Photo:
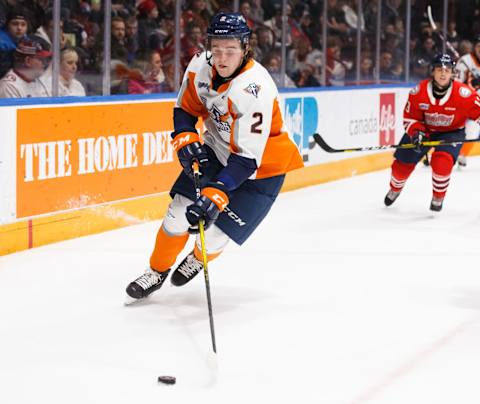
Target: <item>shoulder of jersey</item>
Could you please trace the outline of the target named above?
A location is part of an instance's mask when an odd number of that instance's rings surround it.
[[[456,64],[458,67],[459,63],[463,63],[461,62],[465,63],[470,62],[474,59],[472,59],[472,55],[469,53],[466,54],[460,57],[456,63]]]
[[[193,56],[188,65],[187,70],[190,71],[197,72],[201,69],[207,67],[205,66],[209,66],[207,59],[206,51],[201,53],[197,53],[197,54]]]
[[[263,66],[254,61],[254,65],[236,78],[233,89],[233,93],[246,98],[250,102],[254,102],[260,98],[264,98],[266,94],[272,94],[276,93],[275,89],[276,89],[275,85],[269,73]]]
[[[463,98],[470,98],[474,93],[474,92],[470,87],[465,84],[458,81],[454,81],[453,86],[454,84],[454,91],[458,91],[458,94]]]
[[[428,83],[429,80],[427,79],[419,82],[415,87],[410,90],[409,94],[414,96],[419,94],[421,91],[421,90],[425,88]]]

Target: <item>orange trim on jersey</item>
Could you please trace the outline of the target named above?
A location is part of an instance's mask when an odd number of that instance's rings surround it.
[[[280,108],[278,102],[277,98],[275,98],[274,101],[273,105],[272,118],[271,128],[270,132],[271,132],[270,136],[275,136],[281,133],[284,124]]]
[[[201,194],[203,196],[205,196],[211,200],[217,206],[220,211],[223,211],[228,204],[229,202],[229,198],[224,192],[217,188],[213,187],[207,187],[202,189]]]
[[[245,65],[236,75],[226,82],[220,85],[216,91],[217,93],[221,93],[226,91],[230,85],[231,81],[236,77],[248,70],[254,66],[254,61],[250,58]],[[212,78],[210,86],[210,88],[213,88],[213,82],[214,80],[218,74],[218,73],[216,69],[214,65],[212,68]]]
[[[157,234],[154,251],[152,253],[150,260],[150,267],[156,271],[163,272],[169,269],[175,262],[178,255],[184,248],[188,240],[189,234],[187,233],[183,235],[168,235],[162,225]]]
[[[217,93],[221,93],[226,91],[228,88],[231,82],[231,80],[228,80],[228,81],[222,84],[215,90]],[[211,89],[213,89],[213,83],[218,73],[215,67],[213,65],[212,70],[212,78],[210,86]]]
[[[270,136],[267,141],[260,166],[257,171],[256,179],[273,177],[274,176],[284,174],[290,171],[303,167],[303,160],[296,146],[285,131],[278,135]]]
[[[200,141],[199,136],[197,133],[193,132],[183,132],[181,133],[176,135],[174,139],[171,142],[171,143],[173,147],[176,152],[185,146],[192,143]]]
[[[238,153],[239,149],[235,143],[234,131],[235,129],[235,123],[237,119],[238,115],[233,110],[233,103],[229,97],[227,102],[228,106],[228,110],[230,114],[232,117],[231,129],[230,134],[230,151],[233,153]]]
[[[253,59],[249,59],[245,65],[240,71],[238,74],[239,75],[243,73],[248,70],[254,66],[254,62]]]
[[[197,117],[204,117],[208,116],[208,112],[206,111],[205,107],[201,102],[196,91],[195,86],[195,78],[196,74],[193,72],[188,72],[188,84],[185,90],[179,103],[182,109],[183,109],[190,114]]]
[[[271,134],[267,141],[262,158],[261,164],[257,171],[256,179],[266,178],[278,175],[284,174],[295,169],[303,167],[303,160],[296,146],[289,137],[287,133],[282,131],[284,124],[280,108],[277,99],[274,99],[272,114]]]

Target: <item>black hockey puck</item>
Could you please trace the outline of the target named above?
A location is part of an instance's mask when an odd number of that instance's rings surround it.
[[[176,383],[176,378],[173,376],[159,376],[158,378],[158,382],[160,383],[172,385]]]

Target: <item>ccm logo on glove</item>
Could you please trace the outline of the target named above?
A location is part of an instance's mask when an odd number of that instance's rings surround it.
[[[178,134],[172,141],[172,145],[174,148],[177,153],[180,149],[189,144],[200,141],[199,136],[197,133],[191,132],[185,132]]]
[[[207,187],[202,190],[201,195],[206,197],[215,203],[215,204],[220,211],[223,211],[228,204],[229,200],[226,194],[220,190],[216,188],[212,187]]]

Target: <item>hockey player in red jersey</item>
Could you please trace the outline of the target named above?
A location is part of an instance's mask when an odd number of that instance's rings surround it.
[[[415,88],[411,90],[404,111],[404,123],[406,134],[402,137],[400,144],[412,143],[418,146],[413,149],[397,149],[394,155],[395,159],[391,168],[390,189],[385,198],[385,205],[390,206],[399,196],[408,178],[417,164],[431,148],[421,146],[422,140],[441,140],[446,142],[465,141],[465,123],[468,118],[478,122],[480,117],[480,98],[470,87],[454,79],[455,63],[448,54],[439,54],[431,61],[431,78],[421,81]],[[461,143],[457,145],[441,145],[434,148],[431,159],[433,194],[430,207],[431,211],[441,211],[453,167],[461,149]]]
[[[204,221],[206,254],[209,261],[221,254],[230,239],[241,245],[250,236],[267,214],[279,193],[287,172],[303,166],[303,160],[296,145],[291,139],[282,117],[276,85],[266,69],[252,58],[249,44],[250,30],[244,17],[238,13],[220,13],[213,17],[207,32],[208,38],[208,51],[194,56],[187,67],[174,111],[173,145],[183,169],[169,193],[173,198],[157,236],[155,246],[150,258],[150,266],[144,274],[129,284],[126,291],[129,296],[136,299],[145,297],[162,286],[177,258],[184,248],[191,233],[198,233],[200,220]],[[171,283],[176,286],[183,286],[203,270],[201,243],[198,235],[195,247],[172,273]],[[201,168],[201,196],[197,198],[192,177],[192,165],[195,161]],[[195,127],[199,117],[203,118],[206,131],[201,139]]]

